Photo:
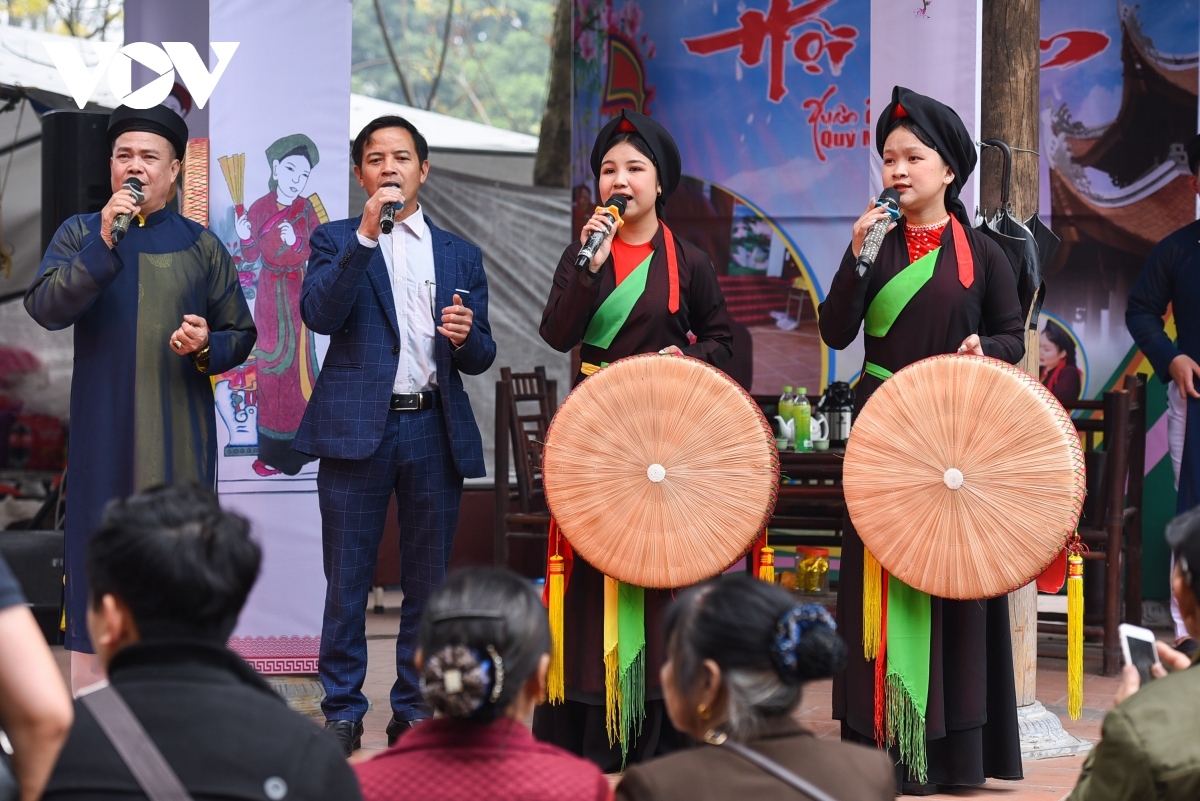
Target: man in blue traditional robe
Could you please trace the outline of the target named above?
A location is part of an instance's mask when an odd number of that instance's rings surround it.
[[[86,548],[107,502],[161,483],[192,481],[215,486],[217,433],[210,377],[242,364],[256,341],[256,330],[231,257],[220,240],[208,230],[166,207],[174,192],[187,139],[187,126],[177,113],[161,106],[143,110],[120,107],[111,114],[108,131],[113,196],[99,213],[71,216],[57,231],[23,300],[29,313],[43,328],[58,330],[74,325],[75,370],[72,382],[65,539],[66,601],[66,649],[73,651],[72,676],[76,691],[100,678],[86,629],[87,588],[84,571]],[[112,228],[119,215],[130,215],[128,233],[115,244]],[[130,177],[141,181],[141,201],[124,185]]]

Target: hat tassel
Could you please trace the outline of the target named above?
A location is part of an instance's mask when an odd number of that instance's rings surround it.
[[[1067,677],[1068,685],[1068,714],[1072,720],[1078,720],[1082,714],[1083,692],[1083,625],[1084,611],[1083,588],[1083,560],[1077,540],[1072,547],[1068,557],[1067,576],[1068,611]]]

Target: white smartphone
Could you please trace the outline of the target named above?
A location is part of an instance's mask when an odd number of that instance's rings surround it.
[[[1119,637],[1125,664],[1135,666],[1138,670],[1141,682],[1143,686],[1154,678],[1151,672],[1151,667],[1156,664],[1161,665],[1157,652],[1155,635],[1148,629],[1128,624],[1120,624],[1119,629]]]

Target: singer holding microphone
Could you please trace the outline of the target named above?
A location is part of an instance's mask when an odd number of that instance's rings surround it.
[[[544,341],[563,353],[579,345],[582,364],[575,384],[619,358],[654,352],[692,356],[719,367],[732,356],[731,322],[715,270],[706,254],[673,234],[662,219],[665,203],[681,178],[681,158],[673,138],[663,126],[646,115],[626,110],[603,126],[591,152],[591,166],[603,206],[584,224],[579,240],[566,248],[557,267],[539,330]],[[573,559],[564,601],[566,703],[540,706],[534,716],[535,735],[594,762],[610,774],[622,770],[622,752],[609,744],[605,721],[605,675],[603,639],[605,576],[579,558]],[[645,589],[645,718],[640,724],[640,734],[628,749],[627,765],[674,750],[678,738],[665,712],[659,674],[664,659],[662,619],[672,592]],[[551,538],[550,550],[571,550],[565,539]],[[618,225],[610,210],[621,211]]]
[[[390,696],[392,719],[386,727],[389,745],[431,713],[420,692],[414,663],[418,623],[426,601],[445,576],[457,523],[464,478],[485,476],[482,441],[460,374],[479,375],[490,367],[497,354],[488,319],[488,290],[480,248],[435,226],[422,212],[417,196],[429,173],[428,144],[414,125],[401,117],[385,116],[368,123],[352,143],[353,172],[369,196],[361,216],[318,226],[311,238],[311,255],[301,291],[301,317],[310,330],[331,336],[328,351],[293,444],[296,451],[320,458],[317,480],[327,587],[318,669],[326,693],[321,710],[347,755],[360,746],[367,701],[362,689],[368,665],[364,615],[391,495],[397,498],[404,601],[396,644],[396,678]]]
[[[822,339],[833,349],[847,348],[864,327],[865,362],[856,397],[856,412],[888,377],[909,364],[938,354],[963,353],[991,356],[1015,365],[1024,353],[1023,324],[1013,270],[994,241],[973,230],[959,192],[978,161],[974,143],[956,111],[933,99],[896,86],[890,103],[877,120],[875,143],[883,159],[883,193],[897,199],[902,217],[895,223],[886,205],[872,205],[853,225],[852,239],[818,314]],[[926,765],[912,742],[889,743],[897,770],[897,791],[922,796],[950,786],[983,784],[986,778],[1021,779],[1022,770],[1006,597],[984,601],[955,601],[929,597],[928,644],[914,647],[913,638],[888,642],[888,669],[902,661],[926,677],[928,694],[922,722]],[[851,651],[845,671],[834,678],[833,712],[842,723],[842,739],[875,745],[876,717],[883,701],[875,694],[875,660],[864,658],[864,547],[850,519],[845,519],[837,624]]]
[[[230,254],[214,234],[166,207],[174,193],[189,132],[182,118],[164,105],[142,110],[122,106],[112,112],[108,127],[112,196],[99,213],[72,216],[58,228],[23,299],[28,312],[41,326],[54,331],[74,325],[74,349],[65,544],[66,648],[72,652],[72,683],[76,691],[103,679],[86,630],[87,590],[84,571],[86,548],[107,502],[163,483],[193,481],[215,487],[217,433],[211,377],[242,364],[256,342],[256,330]]]

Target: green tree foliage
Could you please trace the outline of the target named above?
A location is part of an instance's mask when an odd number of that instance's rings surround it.
[[[449,0],[379,0],[396,55],[411,93],[414,106],[517,131],[537,135],[546,99],[555,6],[554,0],[455,0],[448,41],[444,35]],[[354,0],[352,91],[400,103],[407,102],[386,46],[373,0]],[[444,64],[431,104],[429,100],[446,42]]]

